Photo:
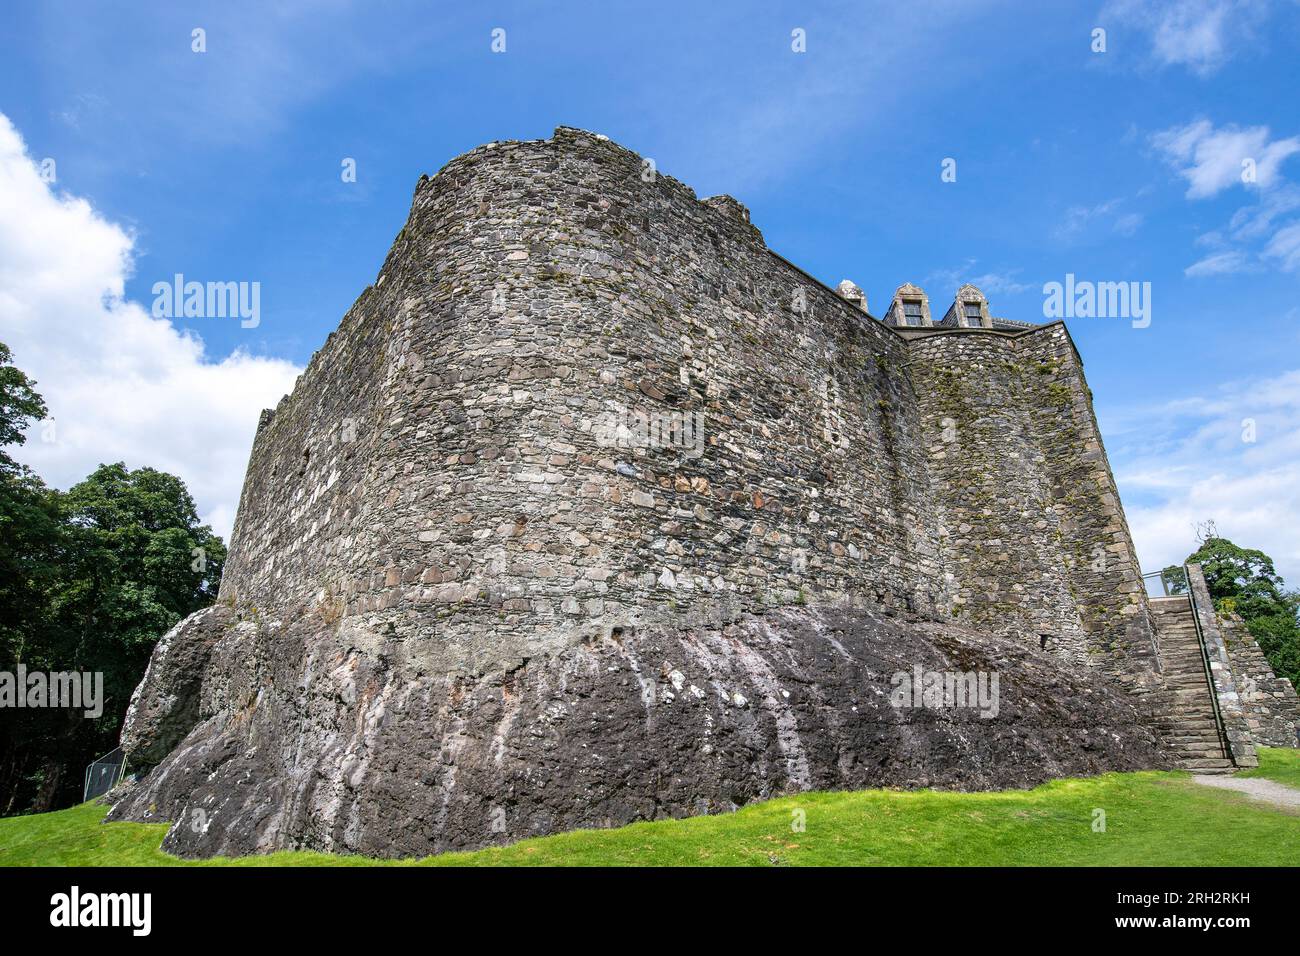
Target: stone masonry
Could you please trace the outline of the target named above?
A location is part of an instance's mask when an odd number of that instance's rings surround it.
[[[302,603],[415,640],[437,637],[438,666],[472,672],[562,646],[587,627],[616,625],[649,607],[732,602],[746,607],[844,600],[954,615],[1025,637],[1064,657],[1140,659],[1151,643],[1136,563],[1073,346],[1062,323],[1018,334],[956,332],[909,343],[771,253],[739,204],[726,197],[700,202],[688,188],[665,176],[644,183],[640,157],[591,134],[561,128],[552,141],[489,145],[460,157],[418,186],[411,213],[380,273],[257,434],[222,590],[223,599],[258,607]],[[702,450],[608,440],[610,419],[693,415],[702,420]]]
[[[487,144],[419,180],[409,215],[379,273],[256,434],[218,605],[185,621],[161,643],[124,727],[123,744],[141,780],[117,800],[113,818],[179,820],[200,810],[206,825],[172,827],[167,847],[193,856],[303,846],[392,856],[483,845],[566,828],[729,809],[756,798],[822,786],[1022,786],[1056,775],[1169,764],[1139,694],[1161,680],[1151,615],[1078,355],[1063,324],[938,329],[910,338],[872,317],[851,282],[843,298],[768,249],[744,206],[727,196],[704,199],[602,136],[561,127],[551,140]],[[1003,716],[990,720],[882,707],[892,673],[920,664],[1003,673]]]

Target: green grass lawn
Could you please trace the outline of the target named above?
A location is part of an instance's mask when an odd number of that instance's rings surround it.
[[[1300,789],[1300,749],[1290,748],[1259,748],[1259,768],[1240,772],[1237,776],[1248,777],[1262,777]]]
[[[158,849],[167,824],[101,823],[104,807],[88,804],[55,813],[0,819],[0,865],[254,865],[847,865],[1300,865],[1300,815],[1270,808],[1237,794],[1197,786],[1182,772],[1143,772],[1050,782],[1031,791],[980,793],[875,791],[804,794],[755,804],[728,815],[640,823],[614,830],[580,831],[524,841],[508,847],[405,861],[382,861],[299,852],[193,862],[169,856]],[[1300,750],[1262,750],[1259,775],[1289,783],[1300,779]],[[1094,832],[1095,810],[1105,810],[1105,832]],[[807,826],[801,833],[791,828],[801,810]]]

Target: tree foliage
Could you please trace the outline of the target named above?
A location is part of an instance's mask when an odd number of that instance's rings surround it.
[[[1262,551],[1240,547],[1217,533],[1210,524],[1210,534],[1201,541],[1200,547],[1187,558],[1185,563],[1200,563],[1211,596],[1218,611],[1240,615],[1277,675],[1288,678],[1294,686],[1300,686],[1300,592],[1287,590],[1270,557]]]
[[[0,815],[69,805],[80,800],[83,769],[92,759],[114,747],[132,690],[142,677],[154,644],[175,622],[214,601],[226,554],[222,540],[200,523],[192,498],[180,478],[149,468],[128,469],[124,463],[104,464],[66,493],[50,488],[0,450],[0,670],[15,672],[20,661],[28,670],[102,673],[105,710],[99,719],[87,719],[78,709],[0,709]],[[11,363],[10,351],[0,343],[0,438],[7,444],[21,444],[27,425],[47,412],[31,381]]]

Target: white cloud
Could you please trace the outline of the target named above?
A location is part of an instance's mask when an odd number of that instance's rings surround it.
[[[1201,75],[1211,74],[1254,37],[1256,26],[1266,17],[1269,4],[1260,0],[1114,0],[1103,7],[1099,18],[1103,27],[1113,22],[1139,29],[1148,36],[1155,61],[1160,66],[1182,65]]]
[[[186,482],[205,520],[228,540],[259,411],[276,403],[292,386],[299,369],[290,362],[238,352],[217,361],[206,355],[202,341],[122,296],[132,266],[133,236],[99,216],[86,200],[56,193],[41,178],[16,128],[0,113],[0,338],[13,349],[15,363],[36,380],[55,423],[53,441],[45,441],[38,426],[15,454],[55,486],[68,488],[102,462],[125,461],[129,467],[152,466],[178,475]]]
[[[1251,271],[1253,267],[1248,257],[1242,251],[1225,251],[1213,253],[1199,260],[1184,270],[1184,274],[1189,277],[1197,277],[1238,274],[1244,272]]]
[[[1188,184],[1187,199],[1205,199],[1240,184],[1250,189],[1255,201],[1236,210],[1225,228],[1204,233],[1195,242],[1213,251],[1183,270],[1189,278],[1259,272],[1272,265],[1286,272],[1300,271],[1300,222],[1290,217],[1300,206],[1300,189],[1283,179],[1281,166],[1288,157],[1300,152],[1300,136],[1272,140],[1268,126],[1240,128],[1231,124],[1216,129],[1207,118],[1152,134],[1151,143]],[[1244,161],[1249,161],[1253,179],[1244,178]]]
[[[1230,383],[1209,396],[1194,396],[1147,409],[1132,409],[1120,415],[1118,425],[1105,430],[1125,508],[1143,569],[1150,571],[1182,560],[1196,548],[1194,526],[1213,518],[1221,534],[1242,546],[1258,548],[1271,555],[1291,586],[1300,586],[1300,475],[1300,369],[1270,379]]]
[[[1296,222],[1277,231],[1262,252],[1265,258],[1278,260],[1282,268],[1287,271],[1300,271],[1300,222]]]
[[[1280,165],[1287,157],[1300,151],[1300,136],[1270,141],[1269,127],[1259,126],[1242,129],[1230,124],[1217,130],[1208,119],[1200,119],[1181,127],[1174,127],[1154,134],[1151,141],[1189,184],[1186,196],[1192,199],[1210,197],[1233,185],[1252,185],[1264,190],[1276,181]],[[1247,165],[1253,165],[1253,180],[1244,179]]]
[[[1257,203],[1243,207],[1234,213],[1228,225],[1233,240],[1247,241],[1267,236],[1273,231],[1275,222],[1300,208],[1300,189],[1289,183],[1280,183],[1261,194]]]
[[[967,260],[961,268],[936,270],[925,277],[923,281],[926,286],[933,286],[936,290],[936,301],[949,291],[953,294],[963,285],[967,283],[973,284],[987,296],[1001,294],[1013,295],[1039,288],[1033,283],[1023,283],[1016,278],[1020,270],[1013,269],[1000,272],[992,271],[977,275],[973,274],[977,260],[972,258]]]
[[[1115,198],[1091,206],[1079,205],[1069,207],[1062,222],[1054,231],[1055,238],[1062,241],[1072,241],[1088,233],[1094,233],[1100,228],[1106,232],[1128,237],[1133,235],[1145,220],[1139,212],[1120,213],[1123,199]]]
[[[1126,237],[1134,234],[1144,221],[1144,217],[1138,213],[1127,213],[1119,217],[1115,222],[1114,227],[1114,231],[1118,234]]]

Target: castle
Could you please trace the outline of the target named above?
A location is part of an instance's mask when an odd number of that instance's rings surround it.
[[[705,199],[604,137],[562,126],[551,140],[487,144],[418,182],[411,212],[379,272],[284,399],[259,422],[218,604],[186,620],[160,642],[124,727],[123,746],[140,779],[117,798],[113,819],[202,819],[202,826],[173,826],[166,846],[190,855],[303,847],[397,855],[487,844],[567,828],[730,809],[753,799],[801,789],[880,785],[978,787],[1028,785],[1056,775],[1184,764],[1213,769],[1251,760],[1253,741],[1284,742],[1296,705],[1243,631],[1190,598],[1148,599],[1076,349],[1063,322],[1034,325],[994,317],[978,288],[963,285],[940,319],[920,287],[902,285],[880,320],[851,281],[832,291],[768,248],[744,206],[726,195]],[[1001,675],[998,716],[889,705],[890,675],[916,669]],[[1173,676],[1162,636],[1224,653],[1218,669],[1185,655]],[[1267,700],[1248,702],[1235,685],[1248,679]]]

